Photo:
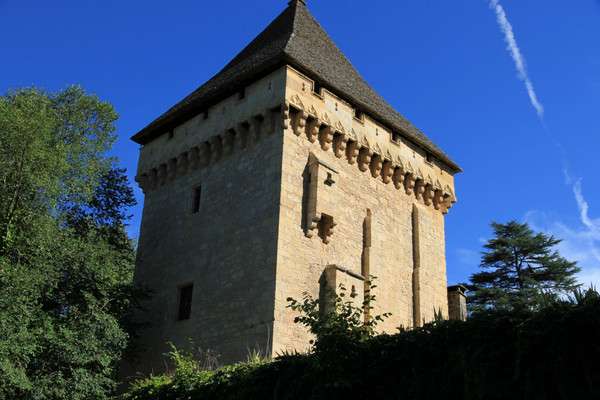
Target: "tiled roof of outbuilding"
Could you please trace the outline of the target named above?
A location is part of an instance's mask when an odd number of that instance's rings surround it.
[[[197,112],[223,94],[229,95],[236,87],[254,77],[285,64],[290,64],[332,91],[390,127],[404,132],[408,139],[430,152],[446,164],[455,172],[461,172],[460,168],[428,138],[401,115],[375,92],[364,80],[320,25],[306,8],[303,0],[291,0],[287,8],[262,32],[216,75],[131,138],[138,143],[145,144],[162,134],[172,125],[183,123],[182,116]]]

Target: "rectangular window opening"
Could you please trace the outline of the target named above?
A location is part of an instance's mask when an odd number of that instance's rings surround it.
[[[199,187],[194,188],[193,202],[192,209],[192,213],[196,213],[198,212],[200,208],[201,194],[201,186],[197,186]]]
[[[391,138],[392,141],[398,144],[402,143],[401,142],[401,135],[400,133],[396,131],[392,131]]]
[[[191,314],[192,298],[193,288],[193,284],[189,284],[191,285],[184,286],[179,289],[179,303],[178,316],[177,320],[180,321],[189,319]]]
[[[364,114],[360,111],[358,109],[354,109],[354,118],[355,118],[360,121],[363,121],[363,116]]]
[[[314,82],[313,92],[318,95],[321,95],[321,91],[323,88],[323,86],[317,82]]]

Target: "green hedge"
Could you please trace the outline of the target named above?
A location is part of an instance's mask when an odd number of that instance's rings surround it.
[[[335,352],[321,351],[303,355],[286,355],[269,362],[257,362],[224,367],[217,371],[192,371],[180,367],[174,377],[154,377],[152,381],[142,382],[128,394],[122,396],[121,400],[224,399],[335,399],[347,398],[400,399],[436,399],[444,397],[462,399],[600,399],[600,300],[596,298],[579,305],[563,303],[552,305],[536,313],[492,312],[472,318],[465,322],[447,321],[401,332],[394,335],[381,335],[366,341],[353,340],[343,336],[336,338]]]

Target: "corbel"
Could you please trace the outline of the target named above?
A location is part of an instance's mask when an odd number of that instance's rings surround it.
[[[194,146],[188,152],[189,167],[193,170],[197,169],[199,164],[200,158],[199,150],[198,147]]]
[[[417,179],[417,178],[413,172],[408,172],[405,176],[404,180],[405,190],[405,191],[407,195],[411,195],[413,192],[414,187],[415,189],[415,183]]]
[[[403,168],[401,167],[396,167],[394,170],[393,175],[393,179],[394,185],[396,189],[400,189],[402,187],[405,177],[405,172]]]
[[[394,167],[393,163],[389,160],[385,160],[383,163],[381,175],[382,175],[382,179],[385,184],[387,184],[391,182],[392,176],[394,172]]]
[[[173,158],[168,161],[167,168],[167,177],[170,181],[174,180],[177,174],[177,159]]]
[[[370,166],[372,176],[375,178],[379,177],[381,172],[383,163],[383,159],[381,155],[379,154],[375,154],[371,157],[371,161]]]
[[[319,119],[315,118],[314,119],[310,119],[306,124],[306,134],[309,141],[309,142],[314,143],[318,136],[319,132],[320,123]]]
[[[292,125],[293,131],[296,136],[300,136],[305,129],[306,123],[306,121],[308,117],[308,113],[303,110],[301,110],[293,114],[292,119]]]
[[[456,199],[454,196],[450,195],[445,195],[444,198],[442,205],[442,212],[443,214],[447,214],[449,210],[453,205],[456,201]]]
[[[305,233],[305,236],[309,238],[313,237],[313,235],[315,231],[318,226],[318,222],[319,222],[321,218],[321,214],[316,212],[311,215],[311,219],[307,221],[307,229]]]
[[[333,138],[335,131],[333,127],[329,125],[326,125],[321,127],[319,134],[320,139],[321,147],[324,151],[326,151],[330,149]]]
[[[216,161],[220,160],[220,159],[222,155],[222,144],[221,137],[218,135],[214,135],[216,136],[212,136],[209,140],[210,148],[211,159],[213,159]]]
[[[423,196],[425,189],[426,181],[422,178],[417,178],[414,186],[414,190],[415,196],[417,200],[421,200]]]
[[[329,216],[322,215],[319,226],[321,236],[324,244],[328,244],[330,242],[330,238],[333,233],[333,228],[337,225],[333,218]]]
[[[187,171],[188,163],[188,154],[187,152],[183,152],[178,156],[177,161],[178,171],[180,175],[185,175]]]
[[[267,118],[268,123],[266,129],[266,134],[271,134],[281,128],[288,129],[290,125],[290,119],[289,104],[286,100],[278,107],[273,108],[269,108],[266,110]],[[279,107],[279,112],[273,110]]]
[[[150,189],[155,189],[157,185],[158,179],[158,174],[156,169],[153,169],[149,171],[148,176],[148,185]]]
[[[223,131],[220,136],[221,137],[222,147],[225,153],[229,155],[232,154],[234,147],[235,136],[235,132],[232,127],[231,129]]]
[[[362,147],[359,152],[358,159],[358,163],[359,169],[363,172],[368,171],[366,170],[370,168],[369,167],[372,155],[372,151],[367,147]]]
[[[208,166],[211,160],[212,156],[210,147],[209,143],[205,142],[204,142],[200,145],[199,150],[199,154],[200,160],[202,165],[207,166]]]
[[[146,194],[148,187],[149,180],[147,174],[141,174],[143,175],[139,175],[135,176],[134,180],[138,183],[138,185],[144,194]]]
[[[345,134],[341,133],[341,134],[334,135],[334,153],[337,158],[341,158],[344,154],[346,150],[348,140]]]
[[[438,189],[439,190],[435,190],[433,198],[434,209],[438,210],[442,207],[443,203],[444,197],[443,191]]]
[[[251,118],[249,123],[238,123],[235,128],[235,135],[236,147],[239,149],[243,149],[246,147],[248,138],[249,132],[256,128],[255,124],[259,123],[253,118]]]
[[[283,130],[288,129],[290,126],[290,110],[289,103],[285,100],[281,106],[281,110],[282,126]]]
[[[434,198],[435,191],[433,185],[429,184],[425,185],[424,195],[423,193],[424,204],[428,206],[431,205]]]
[[[443,200],[444,193],[441,185],[438,179],[436,179],[433,183],[433,197],[432,201],[435,209],[438,210],[440,209],[440,206]]]
[[[261,135],[261,131],[266,133],[271,125],[268,115],[271,112],[267,110],[267,112],[261,114],[254,117],[250,123],[249,135],[254,143],[255,142],[258,141]]]
[[[346,153],[349,164],[353,164],[356,163],[359,153],[359,145],[357,141],[348,141],[346,149]]]
[[[275,120],[274,113],[271,109],[267,108],[266,111],[261,114],[263,118],[263,124],[264,129],[260,129],[265,133],[270,134],[274,132]],[[254,141],[257,141],[260,135],[256,131],[257,135],[253,136]]]
[[[162,163],[164,164],[160,164],[157,170],[157,180],[159,185],[164,185],[164,184],[166,180],[167,171],[167,167],[166,164]]]

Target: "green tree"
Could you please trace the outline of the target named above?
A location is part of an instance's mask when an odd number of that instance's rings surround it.
[[[116,160],[106,155],[116,139],[115,124],[118,116],[110,103],[100,101],[96,95],[86,93],[80,86],[71,86],[54,93],[35,88],[17,88],[0,97],[0,399],[85,399],[103,398],[115,387],[116,369],[135,329],[128,321],[128,310],[140,300],[141,292],[131,286],[135,248],[125,229],[128,217],[123,210],[136,202],[122,169],[116,168]]]
[[[471,312],[481,312],[489,308],[502,309],[538,309],[545,296],[559,296],[577,288],[575,274],[580,271],[575,262],[571,262],[562,257],[553,249],[561,240],[540,232],[536,233],[526,224],[511,221],[505,224],[491,222],[495,236],[483,246],[488,250],[483,252],[480,266],[484,271],[472,274],[470,280],[468,301]]]
[[[294,322],[306,326],[311,334],[315,335],[315,339],[309,342],[313,345],[312,352],[320,360],[318,364],[325,369],[337,365],[333,360],[343,358],[351,358],[354,351],[375,336],[375,328],[378,323],[389,317],[392,313],[384,313],[380,315],[370,315],[376,298],[372,291],[378,286],[372,284],[375,279],[372,275],[368,285],[370,289],[366,292],[361,306],[355,305],[352,299],[346,297],[347,293],[345,285],[339,284],[339,293],[332,289],[328,290],[324,299],[315,299],[307,293],[303,293],[303,298],[301,302],[289,297],[287,307],[301,314],[294,318]]]

